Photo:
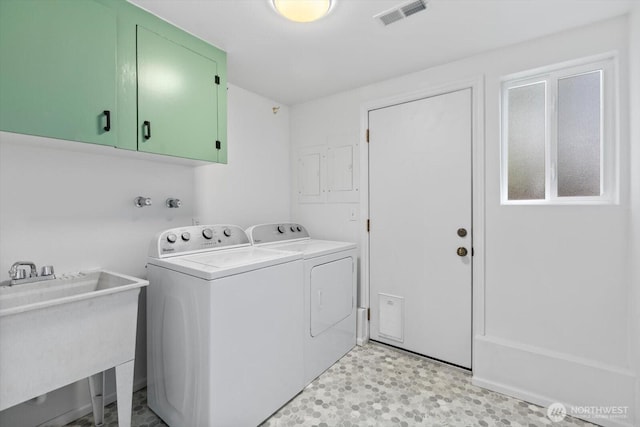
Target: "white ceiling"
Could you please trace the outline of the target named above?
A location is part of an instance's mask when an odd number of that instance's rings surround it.
[[[276,14],[269,0],[128,0],[228,52],[228,82],[288,105],[292,105],[451,61],[489,50],[627,13],[636,0],[429,0],[427,10],[386,27],[371,18],[376,14],[407,2],[403,0],[337,0],[330,14],[319,21],[307,24],[292,23]]]

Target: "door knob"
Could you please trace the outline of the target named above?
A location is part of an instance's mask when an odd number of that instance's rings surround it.
[[[467,255],[468,253],[467,249],[463,247],[459,247],[456,252],[458,256],[463,257]]]

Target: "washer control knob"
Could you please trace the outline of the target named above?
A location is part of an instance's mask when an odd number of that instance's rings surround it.
[[[280,234],[284,234],[285,230],[285,227],[281,225],[280,224],[277,228],[277,230]]]
[[[224,236],[228,237],[232,236],[230,235],[232,234],[230,229],[229,228],[225,228],[223,232]]]
[[[298,232],[301,232],[302,230],[300,226],[297,226],[296,228]]]
[[[295,227],[291,226],[290,228],[291,232],[295,232],[296,231]]]
[[[168,234],[166,238],[169,243],[175,243],[177,240],[177,236],[175,234],[171,233],[172,234]]]
[[[190,233],[188,232],[183,232],[181,236],[182,240],[185,241],[189,241],[190,239]]]
[[[207,228],[202,231],[202,234],[205,239],[212,239],[213,235],[213,233],[211,229]]]

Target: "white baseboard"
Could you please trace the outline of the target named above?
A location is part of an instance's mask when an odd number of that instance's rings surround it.
[[[638,417],[635,407],[635,374],[629,370],[546,350],[486,336],[475,336],[474,344],[473,384],[485,388],[545,407],[556,402],[562,403],[568,408],[579,406],[615,407],[627,407],[627,415],[621,418],[600,418],[578,417],[594,423],[609,427],[630,427],[637,425]]]
[[[362,338],[358,337],[356,341],[356,343],[358,346],[362,346],[366,345],[369,341],[369,339],[367,338]]]
[[[66,425],[73,421],[78,419],[92,412],[92,406],[90,402],[89,403],[65,413],[39,425],[36,427],[61,427]],[[146,387],[147,382],[145,377],[134,382],[133,388],[134,392]],[[115,391],[105,396],[105,406],[116,401],[116,394]]]

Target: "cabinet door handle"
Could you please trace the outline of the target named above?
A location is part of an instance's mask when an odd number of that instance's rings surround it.
[[[150,121],[144,121],[143,124],[143,136],[145,140],[147,140],[151,138],[151,126]]]
[[[106,119],[106,124],[103,129],[104,129],[105,132],[109,132],[111,128],[110,110],[104,110],[103,113],[105,115]]]

